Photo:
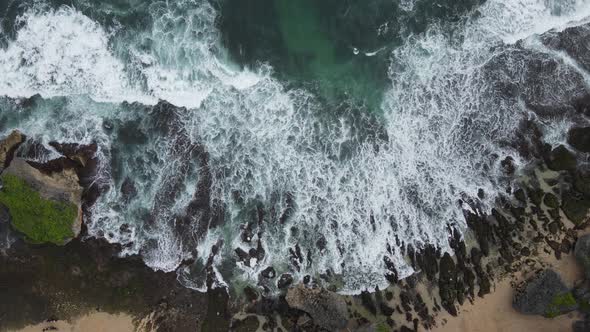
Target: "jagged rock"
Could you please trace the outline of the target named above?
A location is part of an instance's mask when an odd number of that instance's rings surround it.
[[[560,145],[552,150],[548,158],[547,163],[548,167],[554,171],[571,170],[576,168],[577,163],[575,155],[564,146]]]
[[[301,310],[309,314],[316,324],[329,331],[336,331],[345,328],[348,323],[348,316],[346,303],[342,297],[325,289],[314,289],[308,288],[302,285],[297,286],[289,289],[286,296],[286,300],[290,307]]]
[[[531,315],[543,315],[547,317],[554,317],[577,309],[578,305],[572,294],[557,273],[549,269],[541,272],[527,281],[523,289],[517,291],[513,299],[513,307],[520,313]]]
[[[138,191],[136,186],[134,182],[128,177],[126,177],[121,186],[121,196],[124,202],[128,202],[132,200],[138,195]]]
[[[590,233],[579,238],[576,243],[574,251],[575,256],[577,261],[581,266],[584,270],[586,277],[590,279]]]
[[[17,130],[15,130],[5,138],[0,141],[0,174],[9,165],[13,157],[16,150],[26,139],[24,135]]]
[[[503,169],[506,174],[511,175],[515,173],[516,167],[514,164],[514,160],[510,155],[500,162]]]
[[[291,274],[285,273],[286,274],[282,274],[277,282],[277,287],[280,289],[284,289],[290,286],[293,282],[293,277]]]
[[[541,40],[544,45],[552,49],[564,51],[571,57],[577,61],[581,66],[587,70],[590,70],[590,51],[587,43],[581,42],[590,38],[590,27],[587,25],[581,25],[579,26],[569,27],[562,31],[550,31],[542,35]]]
[[[264,278],[271,279],[275,277],[276,275],[275,269],[272,267],[268,267],[262,271],[261,274]]]
[[[571,146],[578,150],[586,153],[590,152],[590,127],[577,127],[569,130],[568,134],[567,141]]]
[[[456,287],[457,273],[455,263],[449,254],[450,253],[445,253],[440,261],[439,288],[439,293],[441,297],[441,304],[451,315],[455,316],[457,315],[457,311],[454,303],[457,299],[457,292]]]

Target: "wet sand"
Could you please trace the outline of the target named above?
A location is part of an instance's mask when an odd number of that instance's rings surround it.
[[[553,318],[545,318],[541,316],[533,316],[520,314],[512,308],[512,301],[514,293],[513,284],[527,278],[527,275],[514,275],[509,278],[508,277],[496,284],[495,290],[483,298],[477,298],[474,304],[467,304],[461,307],[458,317],[453,317],[446,313],[439,316],[439,326],[430,331],[443,332],[467,331],[472,332],[501,332],[524,331],[547,332],[572,332],[572,324],[581,317],[577,311]],[[573,254],[564,255],[561,260],[557,260],[553,256],[545,255],[541,257],[542,261],[557,271],[565,282],[568,287],[573,286],[574,282],[583,278],[583,273],[578,266]],[[442,323],[443,318],[447,323]]]
[[[81,317],[72,321],[73,322],[63,321],[47,322],[29,326],[15,332],[37,332],[50,331],[48,330],[59,332],[131,332],[135,331],[132,317],[125,314],[119,314],[115,315],[101,312],[96,312]]]

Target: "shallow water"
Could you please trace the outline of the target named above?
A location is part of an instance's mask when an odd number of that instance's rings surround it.
[[[174,271],[184,259],[196,257],[196,264],[180,271],[180,278],[188,287],[205,288],[204,267],[214,244],[223,238],[224,246],[214,260],[219,285],[257,284],[259,272],[272,265],[278,273],[291,272],[296,280],[328,273],[341,292],[352,293],[386,284],[386,261],[391,261],[402,277],[414,272],[403,257],[403,247],[432,244],[448,250],[448,228],[466,229],[460,201],[475,197],[483,188],[482,206],[487,207],[510,181],[501,175],[500,160],[511,154],[519,165],[527,162],[497,138],[511,139],[520,121],[531,113],[517,100],[499,98],[485,65],[501,53],[504,45],[587,16],[590,11],[589,1],[488,0],[484,3],[465,1],[340,2],[290,1],[209,2],[196,0],[166,1],[108,1],[100,3],[81,1],[11,1],[1,3],[2,48],[0,56],[0,134],[17,128],[46,144],[52,140],[98,143],[101,167],[97,181],[109,188],[94,205],[88,233],[125,245],[125,254],[140,253],[151,268]],[[195,222],[178,233],[178,221],[206,174],[211,174],[208,206],[192,216]],[[256,249],[260,245],[266,254],[240,263],[234,249]],[[557,145],[568,123],[566,118],[560,125],[544,128]],[[138,196],[126,199],[119,189],[126,180],[136,185]],[[506,63],[506,81],[523,82],[522,74]],[[202,145],[209,155],[206,166],[195,156],[194,145]],[[181,108],[151,107],[163,99]],[[244,241],[242,228],[251,228],[250,242]],[[15,98],[42,95],[25,104]]]

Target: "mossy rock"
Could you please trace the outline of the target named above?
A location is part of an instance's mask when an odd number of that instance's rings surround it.
[[[545,316],[551,318],[553,318],[576,309],[578,305],[572,293],[568,291],[568,293],[556,295],[553,298],[547,309]]]
[[[75,236],[73,228],[73,225],[78,217],[78,207],[72,203],[45,199],[33,188],[22,179],[14,175],[9,174],[5,174],[0,177],[3,184],[0,190],[0,203],[8,208],[14,228],[25,235],[27,241],[38,244],[47,243],[52,243],[58,245],[62,245]]]
[[[555,317],[562,314],[576,310],[579,306],[572,293],[564,283],[560,276],[554,271],[548,269],[543,271],[526,281],[524,288],[517,290],[514,296],[513,303],[514,309],[520,313],[528,315],[542,315],[546,317]]]

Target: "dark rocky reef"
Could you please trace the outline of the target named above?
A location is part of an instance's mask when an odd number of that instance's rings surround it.
[[[18,241],[0,257],[0,324],[0,330],[19,328],[32,323],[44,321],[48,319],[68,319],[97,310],[112,313],[126,312],[132,315],[138,320],[144,319],[145,325],[157,331],[198,331],[205,320],[216,324],[207,331],[227,331],[227,324],[222,316],[218,316],[217,312],[223,312],[226,303],[215,300],[216,293],[204,294],[183,287],[177,280],[175,273],[156,272],[145,266],[139,257],[118,258],[119,247],[97,239],[76,239],[62,247],[48,246],[34,247]]]

